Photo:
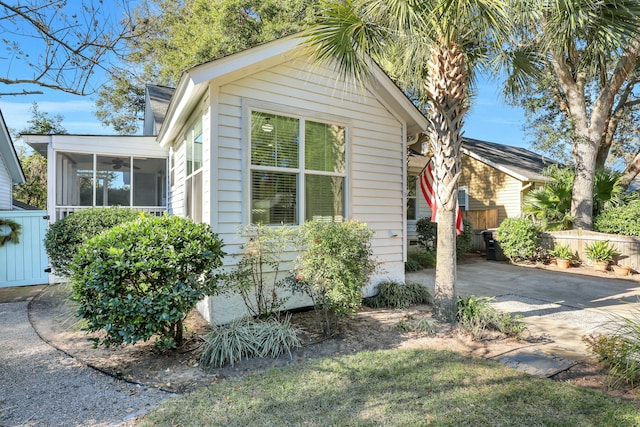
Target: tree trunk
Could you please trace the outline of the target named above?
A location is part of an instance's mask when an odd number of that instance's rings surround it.
[[[438,212],[437,243],[437,251],[433,313],[433,317],[441,321],[451,323],[455,323],[457,310],[456,301],[456,289],[455,291],[457,262],[456,261],[456,247],[455,230],[456,212],[448,209],[440,208]]]
[[[625,169],[620,179],[619,183],[621,187],[626,191],[631,183],[640,172],[640,152],[635,155],[633,159],[628,165]]]
[[[457,192],[460,173],[460,152],[463,118],[467,110],[468,102],[467,96],[468,82],[465,53],[453,42],[452,44],[442,44],[440,48],[433,51],[428,66],[428,78],[426,89],[429,102],[428,118],[430,122],[429,139],[434,165],[434,180],[436,184],[436,193],[438,221],[436,273],[433,316],[438,320],[452,323],[456,323],[456,294],[455,290],[456,278],[456,242],[455,225],[457,209]]]
[[[573,228],[589,230],[593,229],[593,189],[596,166],[597,146],[598,144],[585,137],[583,137],[574,142],[574,148],[573,153],[575,169],[575,174],[572,193],[571,213],[573,217]]]

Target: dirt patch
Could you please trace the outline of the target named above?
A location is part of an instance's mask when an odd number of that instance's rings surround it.
[[[62,286],[49,286],[30,303],[30,319],[38,334],[47,342],[81,361],[106,373],[132,381],[175,392],[184,393],[212,383],[224,377],[236,376],[273,367],[302,363],[313,358],[357,353],[361,351],[402,348],[419,348],[456,351],[464,354],[487,358],[494,358],[519,348],[539,345],[545,342],[545,338],[528,336],[520,340],[491,335],[476,340],[431,319],[431,306],[414,306],[407,310],[371,309],[364,307],[355,317],[343,321],[340,330],[333,337],[325,338],[319,333],[313,312],[302,312],[293,314],[291,320],[293,325],[303,331],[301,335],[303,346],[293,353],[293,357],[284,356],[277,359],[254,359],[244,360],[232,367],[209,370],[202,369],[199,364],[199,350],[203,343],[202,337],[211,330],[206,321],[194,310],[187,319],[186,344],[181,349],[161,354],[155,350],[151,341],[123,347],[94,349],[88,338],[93,337],[81,330],[81,325],[73,315],[73,308],[67,300],[67,290]],[[621,398],[632,400],[636,397],[629,388],[610,389],[607,375],[594,360],[587,360],[555,376],[555,379],[576,385],[604,391]],[[409,322],[424,317],[429,318],[435,332],[432,336],[415,332],[408,332],[401,327]]]

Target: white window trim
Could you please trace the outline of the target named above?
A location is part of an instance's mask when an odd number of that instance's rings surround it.
[[[351,214],[351,146],[351,123],[342,117],[324,113],[256,100],[242,99],[243,118],[242,122],[243,130],[243,182],[243,224],[251,224],[251,170],[260,170],[293,173],[297,174],[298,195],[297,204],[297,211],[298,223],[289,225],[295,228],[305,222],[303,204],[306,199],[304,177],[304,122],[311,121],[341,126],[345,128],[345,167],[343,173],[315,171],[310,174],[330,176],[340,176],[344,177],[343,190],[343,219],[349,219]],[[300,144],[298,168],[285,168],[262,166],[255,167],[251,163],[251,117],[253,111],[279,115],[299,119],[301,140]]]
[[[469,197],[468,186],[459,186],[458,189],[458,199],[460,191],[464,191],[464,209],[461,210],[466,211],[470,210],[469,209]]]

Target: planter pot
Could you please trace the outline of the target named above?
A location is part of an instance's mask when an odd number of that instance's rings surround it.
[[[562,269],[566,269],[570,267],[570,260],[566,259],[557,259],[556,262],[557,266]]]
[[[612,268],[616,276],[626,276],[630,275],[631,267],[629,266],[612,265]]]
[[[608,268],[609,264],[609,262],[607,261],[601,262],[603,261],[593,261],[593,267],[595,271],[604,272],[606,272]]]

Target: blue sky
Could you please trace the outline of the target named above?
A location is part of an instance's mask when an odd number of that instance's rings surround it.
[[[38,102],[40,111],[63,116],[62,124],[71,134],[111,134],[115,133],[109,128],[103,127],[93,114],[95,110],[95,96],[82,97],[54,91],[45,91],[45,95],[33,95],[6,97],[0,97],[0,108],[9,128],[17,131],[28,127],[27,122],[31,116],[29,110],[33,102]],[[504,144],[530,148],[530,144],[523,130],[525,119],[522,111],[507,105],[501,100],[499,87],[496,83],[485,78],[478,82],[477,94],[465,122],[465,136]]]

